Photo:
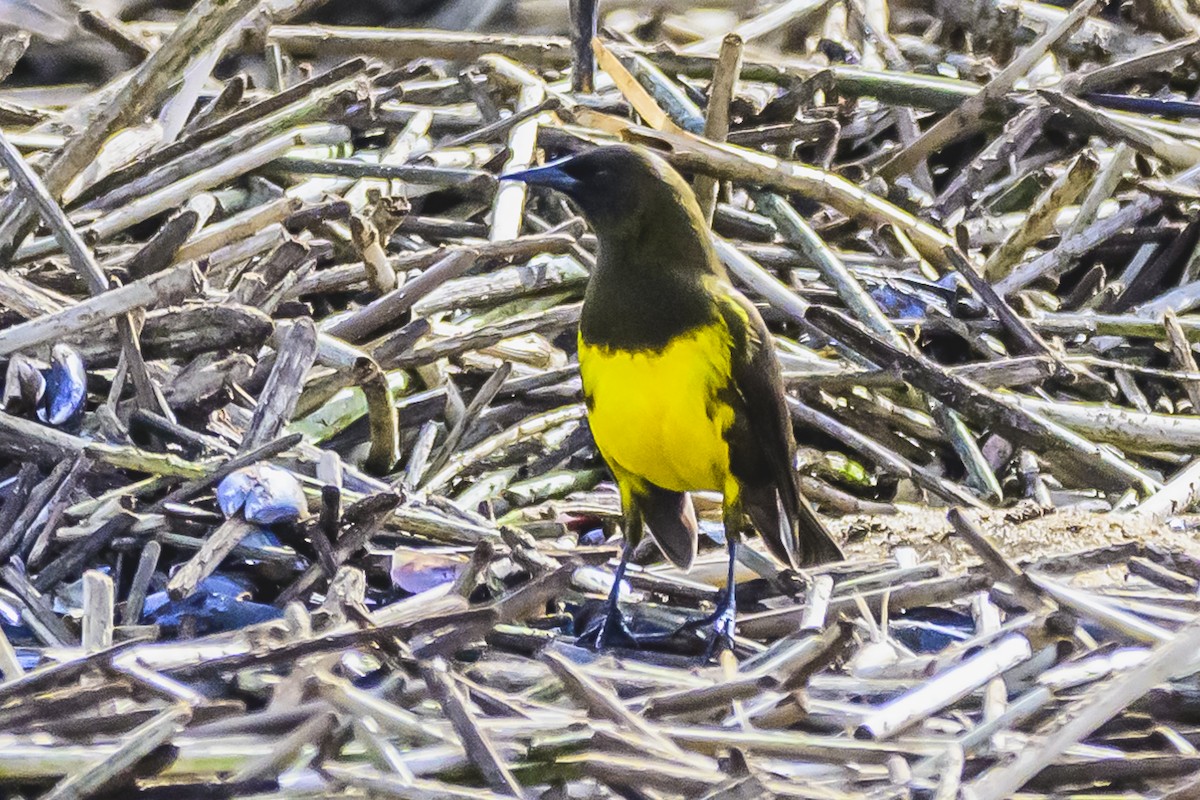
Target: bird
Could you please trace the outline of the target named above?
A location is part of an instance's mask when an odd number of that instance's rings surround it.
[[[729,556],[728,582],[713,614],[700,622],[711,625],[709,648],[731,647],[735,630],[735,562],[741,538],[756,528],[770,552],[785,565],[795,569],[844,559],[839,547],[801,491],[795,466],[796,446],[779,365],[767,326],[753,303],[734,287],[714,248],[706,219],[688,183],[665,159],[645,148],[627,144],[602,145],[540,166],[500,176],[564,193],[583,215],[597,237],[598,251],[581,307],[577,346],[588,422],[596,447],[615,478],[622,506],[624,546],[601,620],[580,639],[598,647],[635,640],[618,607],[619,590],[631,555],[646,530],[668,560],[686,571],[698,552],[698,525],[690,491],[722,492],[722,516]]]

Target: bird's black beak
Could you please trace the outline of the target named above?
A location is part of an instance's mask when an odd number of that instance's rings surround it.
[[[546,186],[571,195],[581,184],[581,181],[568,174],[563,168],[570,158],[564,158],[549,163],[544,166],[501,175],[499,180],[517,180],[532,185]]]

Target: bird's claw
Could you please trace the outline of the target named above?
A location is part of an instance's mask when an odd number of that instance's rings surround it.
[[[618,609],[612,608],[605,611],[598,619],[594,619],[576,639],[577,646],[598,650],[614,647],[636,648],[638,644],[638,636],[631,631],[625,618]]]
[[[708,628],[707,643],[704,655],[705,660],[715,659],[723,650],[733,650],[736,624],[736,606],[726,594],[721,597],[714,613],[686,622],[676,630],[676,634]]]
[[[714,659],[724,650],[734,650],[734,636],[736,624],[735,611],[731,604],[723,608],[719,608],[714,618],[710,624],[710,633],[705,652],[705,660]]]

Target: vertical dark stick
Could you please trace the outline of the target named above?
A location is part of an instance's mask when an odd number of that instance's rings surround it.
[[[596,35],[599,6],[599,0],[570,0],[570,8],[572,21],[573,57],[572,88],[574,92],[593,93],[594,89],[595,60],[592,48],[592,41]]]

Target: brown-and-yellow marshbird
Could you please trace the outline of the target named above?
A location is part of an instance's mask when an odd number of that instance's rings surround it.
[[[779,367],[766,326],[753,304],[733,287],[711,243],[707,225],[689,185],[663,159],[641,148],[614,144],[503,177],[562,191],[577,205],[599,238],[597,264],[586,290],[578,337],[578,353],[590,428],[598,448],[618,483],[623,508],[625,545],[603,621],[592,633],[601,647],[626,630],[616,602],[626,563],[646,527],[665,555],[680,568],[689,568],[697,552],[698,524],[688,491],[709,490],[723,492],[723,519],[730,556],[728,588],[712,618],[715,644],[729,643],[734,631],[734,566],[739,538],[756,527],[774,556],[794,568],[843,558],[839,549],[799,489],[795,465],[795,443]]]

